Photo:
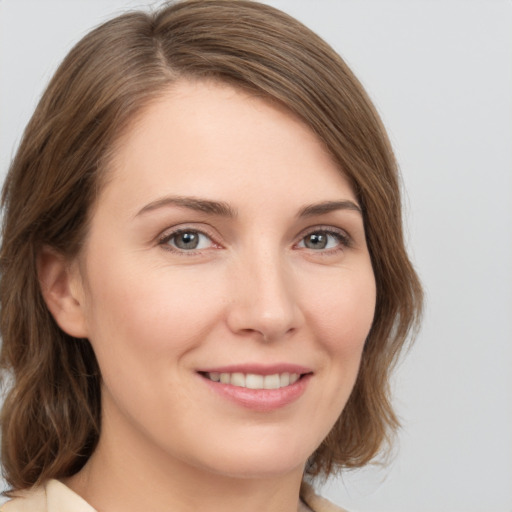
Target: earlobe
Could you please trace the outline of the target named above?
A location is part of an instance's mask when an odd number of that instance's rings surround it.
[[[81,277],[76,263],[71,263],[62,255],[53,249],[45,246],[38,255],[37,262],[38,277],[43,297],[50,312],[62,330],[73,337],[82,338],[88,337],[84,307],[84,297]]]

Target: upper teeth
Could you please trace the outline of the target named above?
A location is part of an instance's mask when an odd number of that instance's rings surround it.
[[[236,373],[230,373],[210,372],[205,374],[210,380],[239,387],[243,387],[251,389],[276,389],[290,385],[296,382],[301,375],[297,373],[286,373],[267,375]]]

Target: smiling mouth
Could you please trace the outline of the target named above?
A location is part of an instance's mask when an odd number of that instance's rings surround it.
[[[235,372],[231,373],[223,372],[199,372],[202,376],[211,381],[238,387],[257,390],[262,389],[270,390],[274,389],[278,389],[290,386],[296,383],[303,375],[296,373],[291,373],[287,372],[268,375]]]

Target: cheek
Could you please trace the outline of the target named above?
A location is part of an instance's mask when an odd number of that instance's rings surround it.
[[[158,267],[142,273],[135,265],[122,265],[118,259],[117,265],[103,265],[96,273],[90,272],[94,279],[90,287],[95,293],[89,297],[89,310],[90,340],[99,363],[104,387],[110,398],[110,410],[122,410],[127,417],[135,418],[140,413],[149,418],[168,424],[173,416],[182,416],[181,405],[187,409],[194,405],[183,379],[187,379],[188,358],[208,337],[219,317],[220,301],[214,292],[216,287],[209,287],[210,292],[205,294],[204,275],[200,272],[173,272],[170,268]],[[172,389],[172,401],[164,391]],[[169,417],[164,421],[163,410]]]
[[[308,295],[307,302],[308,322],[314,337],[320,361],[318,376],[319,387],[309,414],[311,430],[318,433],[316,440],[316,447],[320,444],[338,419],[348,400],[358,375],[363,348],[372,324],[375,310],[376,287],[371,266],[367,266],[358,273],[338,272],[332,274],[329,279],[316,279],[315,292]]]
[[[163,266],[149,268],[129,260],[124,263],[120,257],[114,266],[104,261],[89,272],[93,280],[90,284],[91,293],[88,302],[88,320],[90,331],[90,338],[99,359],[102,355],[111,353],[114,346],[125,359],[133,357],[135,363],[141,359],[163,365],[172,361],[180,354],[197,346],[212,328],[219,316],[222,303],[219,287],[211,282],[211,273],[192,268],[176,270]]]
[[[334,358],[337,354],[344,361],[346,356],[359,355],[372,325],[375,311],[376,293],[375,279],[370,265],[359,272],[332,279],[324,283],[324,287],[318,287],[318,292],[313,296],[309,296],[309,313],[312,318],[313,329],[318,335],[324,345]]]

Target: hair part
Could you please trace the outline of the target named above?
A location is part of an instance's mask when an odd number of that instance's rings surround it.
[[[374,322],[364,348],[360,371],[350,399],[328,437],[311,457],[307,471],[312,475],[329,474],[339,468],[361,467],[376,456],[399,425],[389,397],[389,374],[411,331],[418,325],[422,302],[421,287],[404,247],[398,170],[385,130],[364,89],[340,57],[321,39],[295,19],[271,7],[243,0],[190,0],[168,5],[154,13],[134,12],[117,17],[93,30],[72,49],[53,77],[25,131],[3,188],[3,240],[0,255],[0,327],[3,338],[0,368],[12,383],[2,410],[2,461],[6,480],[13,490],[30,487],[50,478],[62,478],[77,473],[95,449],[101,428],[100,370],[88,339],[75,339],[60,330],[43,301],[37,274],[37,257],[43,247],[49,246],[71,260],[78,255],[87,232],[89,219],[119,139],[144,108],[180,79],[221,81],[279,103],[301,118],[320,138],[354,188],[362,207],[367,240],[377,285],[377,298]]]

